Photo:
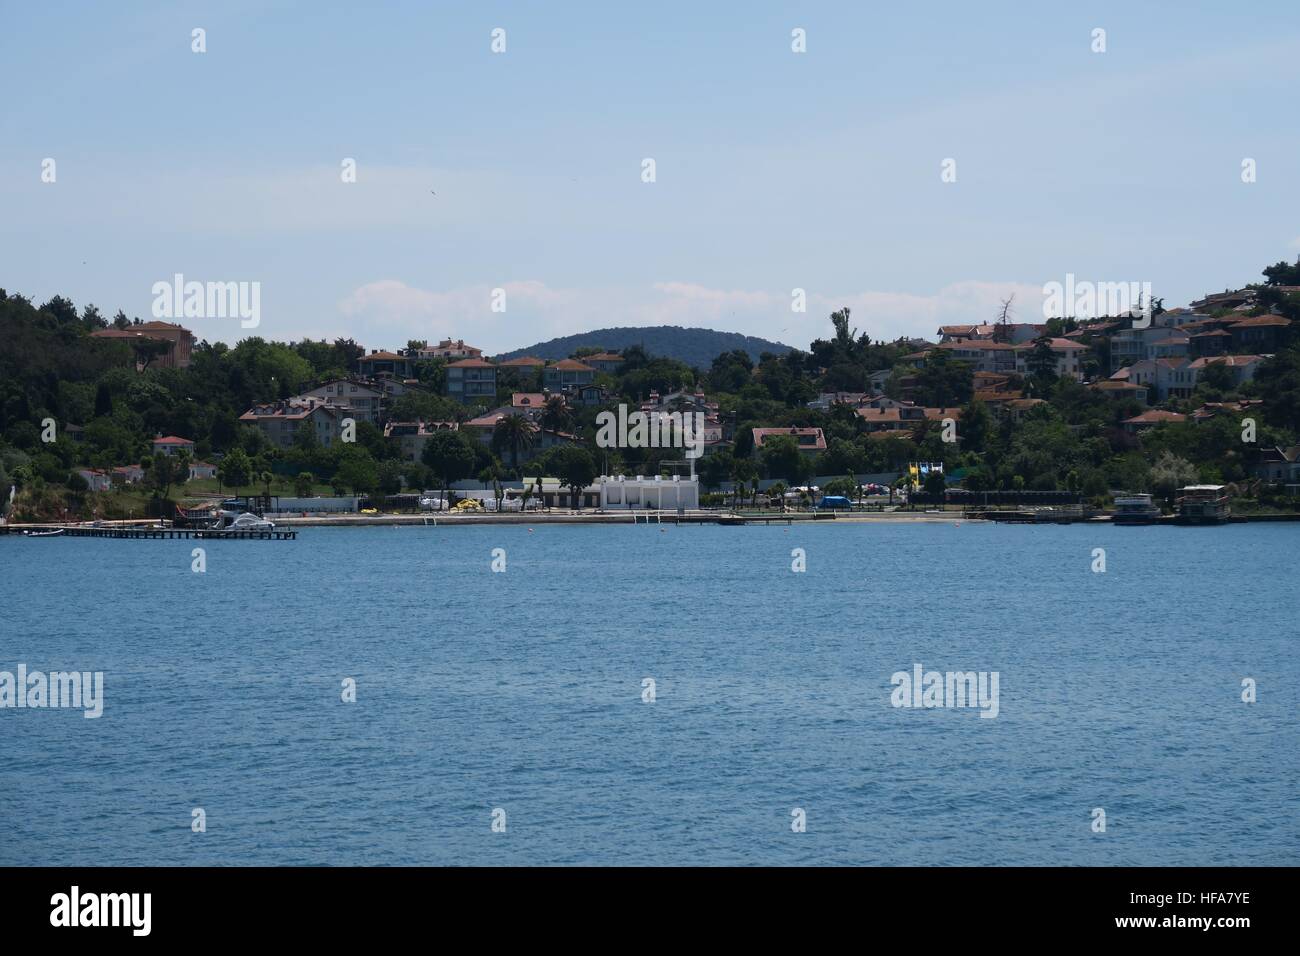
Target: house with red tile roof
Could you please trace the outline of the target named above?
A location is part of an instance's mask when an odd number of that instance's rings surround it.
[[[1161,424],[1170,423],[1181,423],[1187,421],[1187,416],[1182,414],[1164,410],[1154,409],[1125,420],[1121,423],[1125,430],[1131,434],[1137,434]]]
[[[792,438],[801,452],[805,454],[816,454],[825,451],[827,446],[822,429],[815,427],[785,427],[781,428],[752,428],[753,443],[755,451],[761,450],[766,440],[775,436],[784,436]]]
[[[414,378],[416,374],[416,358],[388,351],[373,350],[358,360],[358,368],[362,377],[373,378],[390,377],[400,379]]]
[[[193,455],[196,444],[191,440],[176,436],[166,436],[158,435],[152,442],[152,451],[155,455],[160,452],[169,456],[185,451]]]
[[[192,349],[197,340],[191,331],[177,324],[155,320],[126,326],[123,330],[113,327],[92,332],[91,337],[127,341],[147,339],[159,342],[167,342],[170,346],[168,351],[150,360],[150,367],[173,368],[186,368],[190,365]],[[143,366],[137,363],[137,370]]]
[[[552,392],[560,392],[580,386],[593,385],[597,369],[580,361],[572,359],[564,359],[544,367],[543,380],[545,388]]]
[[[457,360],[467,358],[482,358],[482,350],[466,344],[463,339],[453,340],[447,338],[435,345],[426,346],[417,350],[416,355],[420,360],[444,359]]]
[[[282,449],[293,447],[298,432],[308,429],[313,431],[318,442],[326,446],[332,445],[340,437],[342,419],[348,417],[348,409],[311,400],[304,404],[286,400],[255,405],[238,418],[241,423],[255,425],[260,428],[272,444]]]

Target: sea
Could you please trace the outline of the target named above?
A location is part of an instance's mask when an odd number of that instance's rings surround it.
[[[102,716],[74,707],[0,707],[0,865],[1300,865],[1300,655],[1300,537],[1292,524],[1208,527],[1012,526],[956,520],[922,524],[827,522],[728,527],[677,524],[303,528],[295,541],[191,541],[0,537],[0,672],[102,672]],[[984,675],[982,698],[947,693],[947,672]],[[936,672],[935,695],[902,693],[915,676]]]

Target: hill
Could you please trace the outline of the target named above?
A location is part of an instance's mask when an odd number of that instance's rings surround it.
[[[708,369],[716,356],[727,351],[746,350],[756,362],[763,351],[782,356],[791,350],[790,346],[757,337],[702,328],[687,328],[672,326],[607,328],[557,338],[498,355],[497,359],[508,359],[528,355],[549,360],[565,359],[580,347],[593,346],[616,351],[639,343],[650,355],[674,358],[699,369]]]

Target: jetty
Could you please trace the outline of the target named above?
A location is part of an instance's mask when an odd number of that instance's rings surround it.
[[[59,526],[45,525],[0,525],[0,534],[36,537],[84,537],[141,540],[166,540],[189,539],[216,540],[294,540],[297,536],[297,530],[221,530],[197,528],[107,527]]]

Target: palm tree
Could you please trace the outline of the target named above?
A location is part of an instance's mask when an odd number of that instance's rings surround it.
[[[493,429],[492,446],[497,451],[506,448],[510,448],[512,467],[517,468],[519,463],[519,452],[521,448],[531,448],[536,440],[537,426],[522,414],[508,414],[499,417]]]
[[[573,423],[573,416],[567,404],[563,395],[553,394],[546,399],[540,417],[541,427],[551,431],[566,432],[571,430]]]

